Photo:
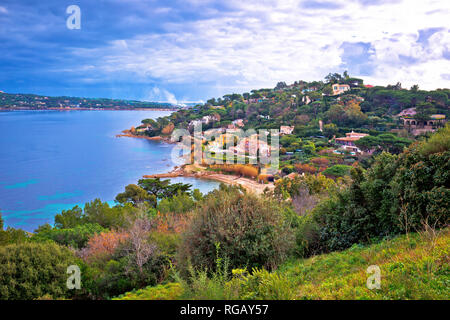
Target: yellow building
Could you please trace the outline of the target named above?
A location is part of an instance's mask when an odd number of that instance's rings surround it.
[[[350,90],[350,86],[347,84],[334,84],[332,85],[333,95],[343,94],[341,93],[343,93]]]

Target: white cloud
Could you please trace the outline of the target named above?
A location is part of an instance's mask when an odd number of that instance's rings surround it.
[[[157,87],[153,87],[148,93],[146,98],[144,100],[148,101],[161,102],[167,102],[173,104],[177,104],[177,100],[174,94],[164,89],[161,89]]]
[[[448,1],[415,1],[377,2],[373,5],[364,6],[364,1],[354,2],[341,0],[333,1],[333,8],[327,8],[327,2],[307,1],[307,5],[292,0],[255,2],[231,0],[226,2],[231,11],[200,20],[180,23],[171,21],[163,25],[165,33],[140,35],[124,40],[113,41],[107,48],[93,49],[76,49],[80,54],[102,56],[99,70],[107,73],[130,72],[143,79],[150,78],[169,83],[214,83],[218,86],[234,88],[252,88],[273,86],[277,81],[314,80],[322,79],[329,72],[343,71],[342,44],[361,42],[372,44],[367,59],[373,68],[370,76],[362,76],[373,84],[385,84],[400,81],[406,86],[418,83],[422,88],[449,87],[449,79],[439,75],[450,69],[450,61],[443,56],[450,51],[448,21],[450,6]],[[444,28],[430,37],[427,46],[418,42],[419,30],[437,27]],[[193,5],[200,6],[211,1],[192,0]]]
[[[0,13],[4,13],[4,14],[8,13],[8,12],[7,8],[6,8],[2,6],[0,6]]]

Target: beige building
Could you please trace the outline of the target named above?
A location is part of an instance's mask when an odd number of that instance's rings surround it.
[[[429,120],[420,120],[413,117],[415,116],[406,116],[402,118],[405,129],[411,132],[415,135],[417,135],[428,132],[433,132],[440,127],[444,126],[447,120],[445,115],[441,114],[435,114],[430,116]]]
[[[332,85],[333,95],[338,95],[350,90],[350,86],[347,84],[334,84]]]
[[[346,137],[338,138],[335,139],[335,142],[340,145],[343,149],[354,152],[361,153],[360,149],[356,147],[355,142],[363,137],[368,136],[368,134],[362,133],[358,133],[353,131],[349,133],[346,133]]]

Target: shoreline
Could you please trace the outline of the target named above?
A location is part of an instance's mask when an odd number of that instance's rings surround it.
[[[231,185],[241,185],[245,190],[259,195],[264,193],[265,189],[273,190],[275,186],[271,183],[263,184],[252,179],[241,176],[206,171],[205,167],[198,166],[194,165],[184,164],[180,166],[176,166],[170,171],[166,173],[143,175],[143,178],[159,178],[163,179],[166,178],[187,177],[199,179],[213,180]],[[120,134],[116,134],[116,138],[123,137],[137,138],[155,141],[159,141],[172,144],[169,138],[158,136],[152,137],[135,135],[130,133],[129,130],[125,130]]]
[[[153,137],[137,135],[130,133],[130,131],[129,130],[125,130],[120,134],[115,135],[116,138],[125,137],[133,138],[144,139],[154,141],[161,141],[167,143],[172,144],[172,143],[168,137],[155,136]]]
[[[32,108],[13,108],[15,109],[0,107],[0,111],[175,111],[179,109],[180,108],[169,109],[171,108],[116,108],[62,108],[46,108],[42,109]]]
[[[143,174],[143,178],[158,178],[162,179],[166,178],[187,177],[199,179],[213,180],[216,181],[231,185],[242,186],[246,191],[254,193],[259,195],[264,193],[264,191],[267,187],[270,191],[274,189],[274,184],[272,183],[263,184],[256,181],[252,179],[241,176],[205,171],[192,171],[186,168],[191,167],[198,169],[198,166],[185,164],[179,167],[177,165],[174,169],[167,173],[144,175]]]

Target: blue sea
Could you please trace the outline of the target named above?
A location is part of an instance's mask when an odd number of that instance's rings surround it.
[[[30,231],[45,223],[53,224],[54,215],[65,209],[99,198],[113,205],[115,196],[124,190],[125,185],[137,182],[144,174],[161,173],[171,170],[175,164],[171,160],[171,145],[162,142],[115,136],[123,130],[139,124],[142,119],[169,115],[170,111],[15,111],[11,112],[0,112],[0,207],[5,225]],[[173,182],[190,183],[205,194],[218,186],[218,182],[199,180],[192,178],[175,178]]]

